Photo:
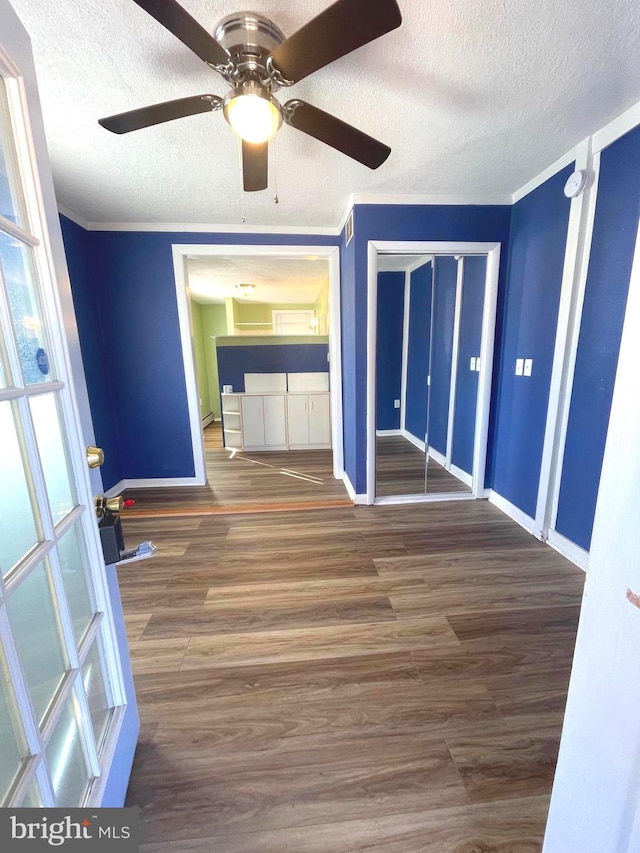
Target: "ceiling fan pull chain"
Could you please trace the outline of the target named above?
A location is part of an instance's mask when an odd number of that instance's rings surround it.
[[[246,221],[244,209],[244,197],[243,174],[243,161],[242,142],[241,138],[237,135],[238,152],[239,164],[240,178],[241,182],[239,195],[240,197],[241,219],[243,225]]]
[[[276,139],[274,138],[272,142],[273,163],[274,179],[274,196],[273,200],[275,205],[279,204],[278,189],[277,166],[277,148]]]

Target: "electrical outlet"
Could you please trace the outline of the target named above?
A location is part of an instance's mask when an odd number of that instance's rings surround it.
[[[400,401],[399,399],[395,399],[394,402],[394,409],[399,409],[400,407]]]
[[[472,371],[476,371],[476,357],[471,357],[470,360],[470,370]]]
[[[529,358],[524,360],[524,376],[530,377],[532,374],[532,369],[533,359]]]
[[[521,376],[523,375],[524,365],[524,359],[521,358],[516,360],[515,371],[515,375],[517,376]]]

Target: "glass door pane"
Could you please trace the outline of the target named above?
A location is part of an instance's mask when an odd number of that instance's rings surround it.
[[[95,612],[88,569],[88,562],[83,544],[81,527],[79,522],[67,532],[60,540],[57,547],[59,561],[68,604],[76,639],[79,643],[88,627]]]
[[[5,666],[0,666],[0,803],[1,805],[17,775],[23,761],[29,755],[25,740],[21,732],[17,711],[13,698],[8,695],[8,674]]]
[[[61,431],[59,416],[56,404],[55,395],[50,393],[36,396],[30,398],[31,413],[48,493],[50,506],[54,524],[61,520],[75,505],[75,496],[72,489],[67,460],[67,454]]]
[[[27,385],[51,381],[49,355],[36,284],[35,267],[33,259],[33,249],[21,243],[9,235],[0,232],[0,267],[4,280],[17,343],[24,381]]]
[[[106,728],[113,711],[112,703],[105,682],[103,656],[100,639],[97,639],[92,646],[86,658],[82,668],[83,682],[90,711],[95,738],[99,750],[101,745]]]
[[[82,733],[78,724],[75,698],[72,696],[68,701],[52,734],[46,750],[46,758],[56,798],[56,805],[70,807],[76,806],[82,802],[91,778],[87,766],[82,747]]]
[[[52,598],[49,573],[45,564],[41,563],[8,595],[7,607],[12,632],[32,698],[37,717],[41,721],[68,667],[59,628],[59,618]]]
[[[19,180],[17,165],[11,130],[11,122],[4,80],[0,77],[0,215],[21,227],[25,227],[24,205],[22,191]]]
[[[25,470],[14,417],[14,404],[7,401],[0,403],[0,480],[2,486],[0,490],[0,567],[5,575],[39,540],[33,504]]]

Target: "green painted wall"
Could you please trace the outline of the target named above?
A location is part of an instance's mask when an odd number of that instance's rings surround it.
[[[203,332],[203,314],[202,310],[203,306],[192,300],[191,305],[196,365],[197,380],[200,404],[200,410],[202,419],[211,411],[210,402],[209,384]]]
[[[329,335],[329,283],[327,282],[320,293],[315,303],[316,317],[318,321],[318,335]]]
[[[207,366],[208,390],[210,408],[216,419],[221,418],[221,411],[218,380],[218,370],[215,338],[227,335],[227,313],[225,305],[207,304],[202,306],[202,327],[205,357]]]
[[[276,310],[303,311],[314,310],[314,304],[307,303],[303,304],[289,303],[288,304],[243,302],[236,301],[235,305],[236,309],[235,320],[236,324],[247,323],[263,323],[264,327],[248,327],[240,325],[236,329],[236,334],[249,335],[272,334],[272,311]]]

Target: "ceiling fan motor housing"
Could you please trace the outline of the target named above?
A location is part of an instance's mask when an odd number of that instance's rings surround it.
[[[215,39],[230,54],[234,72],[228,76],[228,82],[235,87],[250,80],[257,81],[272,93],[281,87],[269,74],[266,65],[267,57],[285,40],[285,36],[273,21],[255,12],[239,12],[228,15],[219,22],[213,33]]]

